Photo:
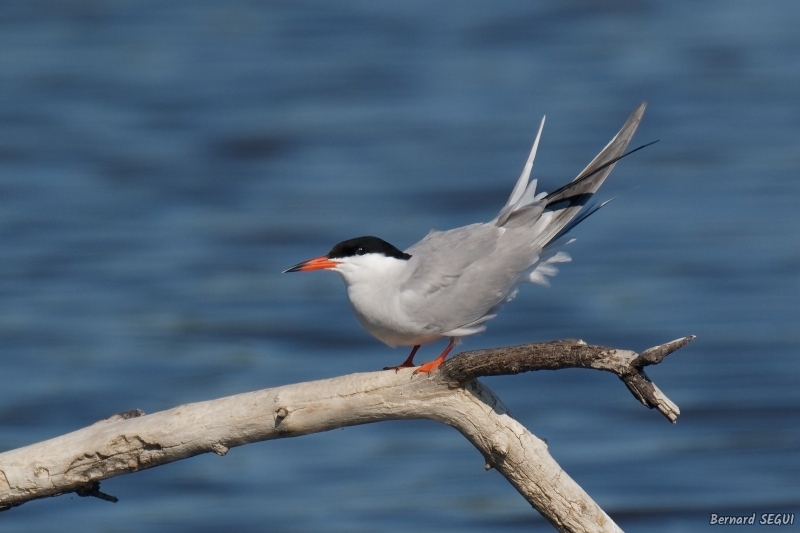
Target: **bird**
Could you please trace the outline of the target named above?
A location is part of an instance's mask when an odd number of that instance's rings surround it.
[[[600,204],[591,200],[618,160],[653,142],[624,153],[643,116],[647,102],[642,102],[630,116],[616,135],[575,179],[552,192],[536,193],[537,180],[529,180],[545,121],[543,117],[528,158],[508,200],[493,220],[443,231],[432,230],[421,240],[403,251],[379,237],[363,236],[339,242],[325,255],[304,261],[286,269],[283,273],[328,270],[338,273],[344,281],[350,305],[358,321],[368,333],[389,346],[412,346],[411,352],[402,364],[383,368],[397,370],[414,366],[414,358],[420,346],[446,339],[450,340],[440,356],[415,368],[414,373],[430,373],[443,363],[460,338],[482,332],[502,307],[516,296],[523,283],[549,285],[548,277],[558,273],[557,264],[570,261],[571,257],[560,248],[569,242],[564,235],[609,201]]]

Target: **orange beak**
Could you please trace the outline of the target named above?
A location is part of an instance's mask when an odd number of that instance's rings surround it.
[[[329,260],[327,256],[322,256],[320,257],[314,258],[300,263],[284,271],[283,273],[302,271],[302,272],[309,271],[335,268],[339,263]]]

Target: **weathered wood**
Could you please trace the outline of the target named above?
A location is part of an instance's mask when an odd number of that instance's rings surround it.
[[[675,424],[680,412],[678,407],[665,396],[643,371],[644,366],[658,364],[664,357],[691,342],[696,337],[688,336],[649,349],[639,355],[632,351],[589,345],[582,341],[573,339],[464,352],[442,364],[441,369],[443,378],[462,383],[482,376],[509,375],[538,370],[556,370],[566,368],[582,368],[603,370],[614,373],[624,382],[635,397],[647,407],[656,409]]]
[[[297,436],[360,424],[397,419],[431,419],[458,429],[484,456],[487,466],[495,468],[559,531],[620,531],[618,527],[549,455],[546,444],[513,419],[494,393],[475,379],[480,376],[518,373],[533,370],[578,367],[605,370],[616,373],[643,404],[657,409],[674,421],[680,411],[641,371],[641,366],[659,363],[665,356],[694,338],[688,337],[648,350],[641,355],[628,351],[587,345],[579,341],[562,341],[460,353],[429,375],[414,374],[413,369],[356,374],[262,390],[209,401],[190,404],[146,416],[134,409],[69,434],[0,454],[0,511],[32,500],[71,492],[112,501],[116,498],[100,492],[99,481],[205,453],[225,455],[230,448],[258,441]]]

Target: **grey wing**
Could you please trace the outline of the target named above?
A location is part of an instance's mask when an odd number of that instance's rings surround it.
[[[466,335],[485,329],[481,324],[493,317],[493,312],[514,294],[520,275],[537,260],[541,247],[532,244],[520,246],[519,236],[530,242],[530,238],[492,224],[474,224],[443,232],[433,231],[405,252],[411,254],[409,276],[400,287],[402,304],[410,319],[425,325],[437,334]]]

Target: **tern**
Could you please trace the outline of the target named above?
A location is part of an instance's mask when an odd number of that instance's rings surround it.
[[[328,269],[339,274],[345,283],[350,304],[358,321],[372,335],[389,346],[413,346],[411,353],[402,364],[384,370],[412,367],[415,354],[421,345],[449,338],[449,343],[439,357],[418,367],[415,372],[430,372],[441,364],[460,338],[481,332],[502,306],[514,298],[523,282],[549,285],[547,277],[557,274],[556,264],[572,260],[561,248],[565,234],[605,204],[588,203],[620,158],[648,145],[623,153],[639,124],[646,106],[644,101],[631,115],[614,138],[574,180],[550,193],[536,193],[537,180],[529,181],[544,123],[543,118],[527,161],[507,202],[493,220],[444,231],[433,230],[421,240],[404,251],[377,237],[367,236],[346,240],[335,245],[328,254],[299,263],[283,272],[302,272]]]

